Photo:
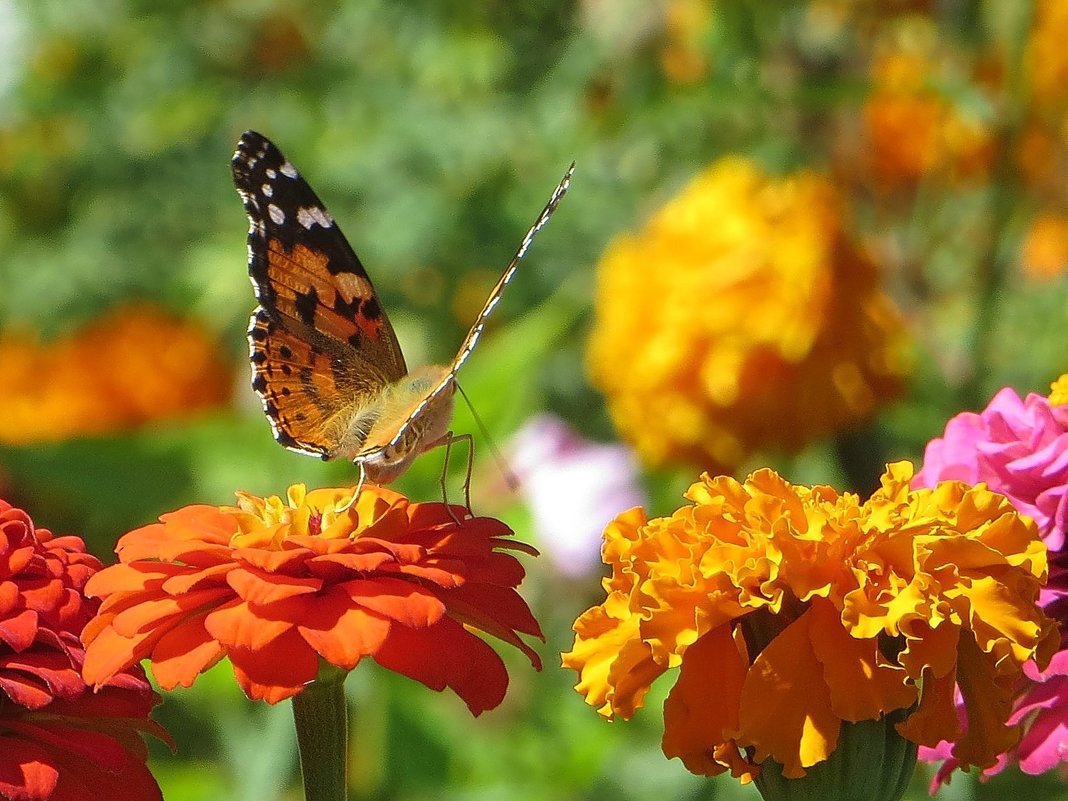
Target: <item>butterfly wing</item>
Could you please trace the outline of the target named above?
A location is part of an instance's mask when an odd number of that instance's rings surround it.
[[[233,178],[250,222],[248,238],[249,272],[259,304],[250,321],[249,338],[254,387],[278,441],[292,450],[329,459],[334,456],[356,409],[365,405],[390,384],[406,374],[406,366],[394,332],[362,264],[319,198],[273,143],[259,133],[248,131],[241,137],[232,161]]]
[[[434,425],[419,427],[418,420],[430,411],[439,416],[437,409],[445,407],[442,396],[447,392],[451,396],[458,370],[473,351],[484,329],[486,322],[536,235],[549,220],[569,188],[575,166],[573,162],[553,192],[549,200],[527,232],[508,265],[492,290],[454,358],[446,368],[428,368],[413,375],[407,401],[399,392],[399,400],[405,403],[405,417],[401,417],[394,429],[383,426],[384,420],[374,427],[366,441],[363,457],[372,461],[378,454],[387,454],[412,448],[418,450],[432,444],[439,432]],[[410,437],[413,427],[431,432],[429,436]]]

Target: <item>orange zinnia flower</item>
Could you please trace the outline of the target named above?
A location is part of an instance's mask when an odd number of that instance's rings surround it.
[[[306,490],[303,485],[290,486],[286,500],[238,493],[238,507],[189,506],[161,517],[160,522],[127,533],[116,547],[121,562],[98,573],[86,589],[103,599],[99,616],[86,628],[86,680],[97,685],[126,666],[148,657],[154,676],[164,689],[191,685],[198,674],[227,656],[241,687],[250,698],[276,702],[293,696],[318,675],[319,659],[348,670],[368,656],[387,668],[415,679],[435,690],[453,689],[476,715],[501,703],[509,680],[501,658],[473,631],[493,635],[519,648],[539,670],[539,657],[518,635],[542,636],[538,624],[516,590],[525,572],[511,551],[537,552],[507,536],[513,533],[499,520],[475,517],[455,523],[445,503],[415,503],[388,489],[367,485],[350,507],[351,489]]]
[[[147,750],[140,733],[147,732],[168,741],[167,733],[147,716],[158,700],[140,668],[118,672],[93,694],[80,676],[84,657],[79,635],[96,610],[97,603],[82,594],[83,586],[100,565],[77,536],[53,537],[49,530],[36,528],[27,513],[0,500],[0,697],[0,798],[44,801],[51,798],[89,801],[96,798],[161,799],[160,789],[146,767]]]
[[[579,672],[578,692],[605,717],[629,717],[639,708],[652,681],[674,667],[680,675],[665,704],[664,753],[681,758],[690,771],[711,776],[728,770],[748,782],[772,764],[788,779],[798,779],[833,755],[848,724],[888,720],[889,736],[928,746],[948,740],[960,765],[987,767],[1020,737],[1019,727],[1007,726],[1013,692],[1029,659],[1044,665],[1058,647],[1057,625],[1035,606],[1046,571],[1046,553],[1033,522],[1017,514],[1007,499],[981,486],[946,481],[934,489],[910,490],[911,464],[890,465],[879,490],[866,502],[828,487],[793,486],[768,469],[755,473],[744,482],[706,476],[688,490],[689,503],[668,518],[647,519],[640,508],[624,513],[608,526],[603,559],[613,567],[604,604],[586,611],[575,623],[576,644],[563,663]],[[961,688],[968,725],[963,728],[952,698],[955,684]]]

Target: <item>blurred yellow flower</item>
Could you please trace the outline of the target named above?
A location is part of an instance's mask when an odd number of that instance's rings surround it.
[[[705,475],[685,494],[691,502],[668,517],[649,520],[641,508],[623,513],[606,528],[603,555],[613,574],[603,581],[607,600],[578,617],[574,649],[563,655],[563,665],[579,672],[578,692],[606,718],[631,716],[642,704],[651,683],[670,668],[680,672],[665,705],[664,755],[681,758],[689,771],[709,776],[728,771],[745,782],[757,776],[765,760],[774,760],[788,779],[801,777],[835,752],[843,723],[898,718],[895,736],[926,746],[948,740],[962,766],[988,766],[1020,737],[1018,727],[1006,726],[1014,688],[1028,659],[1044,665],[1059,645],[1058,626],[1035,606],[1047,569],[1046,550],[1031,519],[1019,516],[1007,499],[980,486],[948,481],[933,489],[910,490],[913,467],[906,462],[889,465],[879,488],[867,502],[825,486],[794,486],[769,469],[756,472],[744,482]],[[968,726],[963,730],[954,703],[954,685],[963,693]]]
[[[43,345],[34,336],[9,332],[0,336],[0,442],[18,445],[105,433],[130,428],[151,420],[178,417],[224,403],[230,395],[233,369],[219,354],[218,347],[204,330],[151,306],[137,303],[120,309],[72,335]]]
[[[1033,220],[1024,240],[1021,251],[1021,265],[1025,274],[1032,279],[1040,281],[1055,278],[1063,274],[1068,266],[1068,217],[1060,214],[1045,213],[1039,215]]]
[[[594,320],[587,360],[593,383],[605,393],[617,428],[651,466],[682,459],[719,471],[728,470],[762,447],[798,448],[806,442],[843,429],[871,415],[878,406],[899,393],[908,367],[908,346],[898,311],[879,287],[876,267],[844,234],[838,195],[825,179],[807,172],[783,179],[770,178],[748,160],[730,157],[714,164],[659,210],[640,233],[622,235],[610,244],[598,265]]]

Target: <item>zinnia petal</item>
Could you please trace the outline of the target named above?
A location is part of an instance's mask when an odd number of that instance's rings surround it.
[[[445,504],[415,504],[387,489],[367,485],[353,503],[350,488],[308,490],[296,484],[283,499],[238,493],[238,507],[188,507],[160,517],[160,522],[128,533],[119,542],[120,564],[101,571],[88,588],[103,597],[102,617],[91,625],[87,642],[86,677],[98,684],[123,667],[147,656],[162,687],[185,685],[223,656],[229,656],[240,686],[250,697],[276,702],[292,696],[316,676],[319,658],[349,670],[367,655],[437,689],[452,688],[477,713],[499,703],[508,681],[501,658],[471,631],[495,636],[520,648],[536,666],[538,657],[520,635],[541,637],[540,628],[515,589],[525,574],[511,550],[527,550],[500,521],[477,517],[456,523]]]

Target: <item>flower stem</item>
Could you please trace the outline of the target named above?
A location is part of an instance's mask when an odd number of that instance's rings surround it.
[[[320,670],[316,679],[293,698],[293,708],[305,795],[305,801],[345,801],[347,797],[346,763],[347,759],[347,713],[344,690],[346,672],[331,667]]]

